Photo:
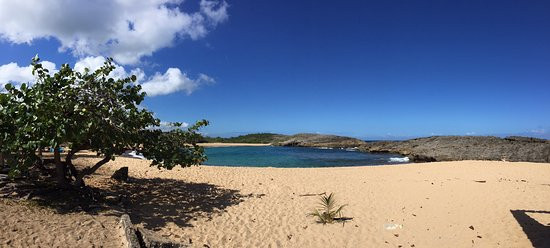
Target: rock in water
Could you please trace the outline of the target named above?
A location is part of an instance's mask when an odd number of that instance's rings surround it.
[[[121,167],[121,168],[114,172],[114,174],[110,177],[116,180],[121,181],[127,182],[128,180],[128,167]]]

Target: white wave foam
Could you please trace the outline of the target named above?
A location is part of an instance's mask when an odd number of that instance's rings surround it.
[[[409,158],[408,157],[404,157],[402,158],[391,158],[390,157],[389,162],[396,163],[402,163],[409,162]]]

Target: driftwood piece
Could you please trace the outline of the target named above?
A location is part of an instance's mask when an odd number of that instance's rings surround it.
[[[123,214],[125,215],[122,215],[119,222],[123,233],[123,236],[125,247],[130,248],[141,248],[141,246],[137,237],[135,228],[134,227],[131,221],[129,216],[127,214]]]
[[[125,247],[130,248],[184,248],[189,246],[183,244],[171,241],[165,238],[160,237],[149,231],[143,228],[135,228],[132,223],[129,216],[125,214],[120,217],[120,223],[123,234],[124,243]]]

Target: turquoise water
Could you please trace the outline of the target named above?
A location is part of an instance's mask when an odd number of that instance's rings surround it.
[[[336,167],[349,166],[372,165],[395,164],[401,162],[390,162],[390,158],[394,158],[394,160],[400,160],[402,156],[394,154],[383,154],[365,153],[351,150],[339,149],[328,149],[297,147],[281,147],[264,146],[260,147],[214,147],[205,149],[208,159],[204,164],[209,165],[237,166],[250,167],[280,167],[284,168],[303,167]]]

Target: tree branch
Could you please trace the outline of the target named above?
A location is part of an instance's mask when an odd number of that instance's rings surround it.
[[[97,163],[92,167],[88,167],[81,171],[76,178],[75,185],[79,187],[80,187],[84,186],[84,182],[83,180],[85,176],[92,174],[98,169],[105,164],[111,160],[111,156],[107,156]]]
[[[67,182],[65,170],[66,166],[61,160],[60,152],[60,148],[59,145],[54,148],[54,161],[56,168],[56,174],[58,186],[63,187],[67,186]]]

